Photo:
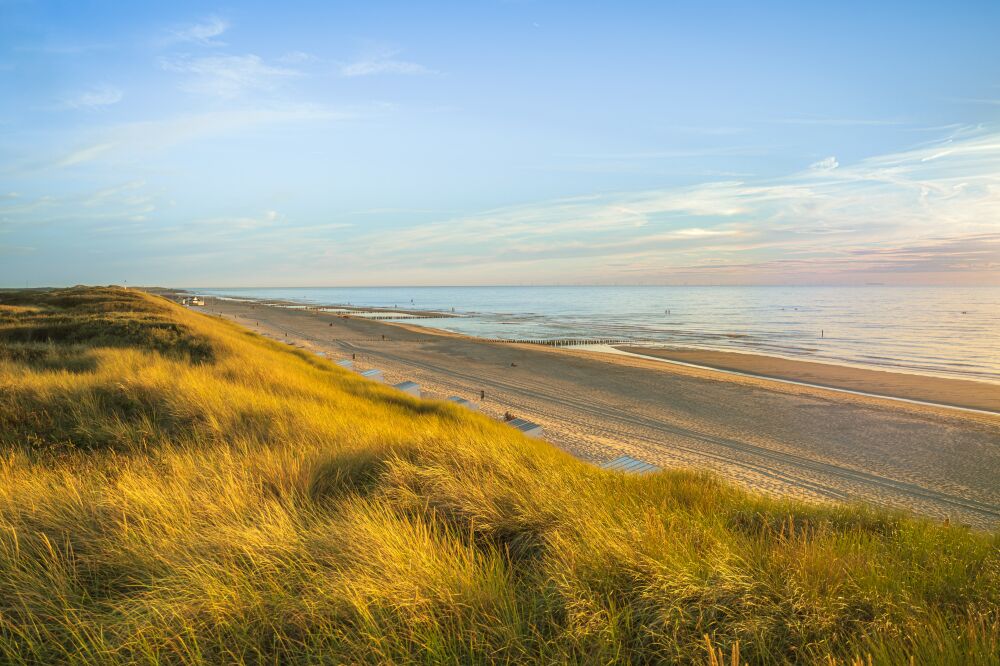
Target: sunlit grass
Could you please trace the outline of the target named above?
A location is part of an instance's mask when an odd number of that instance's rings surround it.
[[[317,359],[151,296],[114,289],[78,289],[53,292],[0,292],[0,662],[9,663],[453,662],[519,661],[605,663],[618,661],[704,663],[856,662],[1000,664],[1000,537],[859,507],[821,507],[751,495],[705,474],[680,470],[639,478],[603,472],[498,423],[448,404],[415,400]]]

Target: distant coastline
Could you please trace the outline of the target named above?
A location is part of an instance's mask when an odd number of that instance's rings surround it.
[[[199,293],[302,307],[347,308],[391,321],[393,312],[413,324],[485,339],[514,339],[537,342],[614,340],[616,344],[657,349],[700,350],[851,367],[857,369],[1000,384],[1000,359],[994,352],[1000,328],[1000,288],[929,288],[925,290],[899,287],[857,286],[843,289],[800,287],[790,288],[516,287],[285,289],[203,289]]]

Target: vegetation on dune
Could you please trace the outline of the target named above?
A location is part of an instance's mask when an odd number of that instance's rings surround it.
[[[675,470],[641,478],[605,472],[454,405],[412,399],[319,359],[152,296],[113,288],[0,292],[0,661],[7,663],[141,663],[632,662],[729,663],[735,654],[745,663],[935,663],[1000,664],[1000,537],[860,507],[817,506],[756,496],[702,474]]]

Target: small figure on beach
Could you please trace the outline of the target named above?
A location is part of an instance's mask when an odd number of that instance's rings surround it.
[[[352,353],[352,360],[356,360],[356,353]]]
[[[504,416],[503,414],[503,419],[506,423],[514,419],[514,416],[509,411],[505,411]]]
[[[482,390],[480,392],[480,397],[481,401],[484,400],[485,400],[485,392],[486,391]]]
[[[512,362],[511,365],[511,367],[517,367],[517,364],[514,362]]]

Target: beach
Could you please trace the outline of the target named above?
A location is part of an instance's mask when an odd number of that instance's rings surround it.
[[[750,489],[814,500],[863,501],[984,528],[1000,526],[1000,415],[916,404],[680,365],[652,358],[520,344],[494,343],[405,324],[393,324],[315,310],[209,297],[203,311],[229,319],[267,336],[337,359],[354,357],[357,369],[381,368],[388,382],[416,381],[428,398],[460,396],[476,402],[484,413],[497,418],[507,412],[543,425],[547,441],[595,464],[625,454],[659,466],[707,469]],[[998,385],[874,371],[825,364],[767,363],[750,355],[682,349],[669,359],[871,393],[889,393],[914,400],[944,402],[992,412],[998,403]]]
[[[615,348],[629,353],[734,372],[809,384],[847,391],[854,391],[904,399],[1000,413],[1000,384],[961,380],[908,373],[875,370],[851,366],[789,359],[764,355],[701,349],[665,349],[622,345]]]

